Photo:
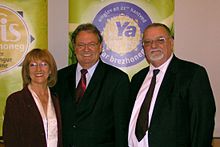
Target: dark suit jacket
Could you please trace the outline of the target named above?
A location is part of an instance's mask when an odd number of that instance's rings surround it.
[[[5,144],[6,147],[46,147],[46,141],[45,132],[44,130],[42,118],[33,97],[32,96],[26,85],[21,91],[19,91],[14,93],[10,95],[7,99],[5,110],[4,120],[3,125],[3,136]],[[62,143],[61,138],[62,140],[61,127],[61,122],[59,104],[58,98],[51,93],[51,96],[54,106],[57,117],[58,129],[58,147],[62,147]]]
[[[149,147],[210,147],[212,139],[214,126],[215,104],[213,95],[206,70],[202,67],[193,63],[181,60],[174,56],[171,61],[168,67],[163,80],[158,94],[153,113],[150,125],[149,132]],[[142,70],[135,75],[132,79],[131,83],[132,95],[134,100],[144,80],[149,69],[149,67]]]
[[[129,98],[129,79],[127,75],[123,72],[118,69],[99,61],[99,62],[90,81],[90,82],[81,101],[78,105],[75,102],[75,91],[76,83],[75,79],[76,75],[76,64],[67,67],[63,69],[58,72],[58,81],[55,88],[61,100],[61,109],[63,128],[63,137],[64,147],[123,147],[127,146],[127,137],[129,117],[129,109],[131,109]]]

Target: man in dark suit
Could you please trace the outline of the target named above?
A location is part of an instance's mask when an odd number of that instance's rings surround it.
[[[129,111],[131,104],[129,101],[129,80],[128,75],[116,68],[104,63],[100,60],[100,56],[102,49],[102,37],[98,29],[93,24],[83,24],[78,26],[72,35],[72,42],[75,49],[75,54],[77,58],[78,62],[63,69],[58,72],[58,81],[55,87],[56,91],[60,97],[61,109],[63,128],[63,141],[64,147],[124,147],[128,146],[127,143],[128,125],[129,119]],[[77,86],[80,81],[81,74],[80,69],[87,69],[86,78],[86,89],[82,97],[78,97],[76,93]]]
[[[194,63],[178,59],[173,53],[173,38],[168,27],[163,24],[157,23],[153,23],[146,28],[143,35],[143,45],[145,52],[146,58],[149,64],[149,67],[145,68],[137,73],[132,79],[131,84],[131,96],[135,101],[129,124],[129,132],[128,137],[129,147],[210,147],[212,140],[214,126],[215,106],[214,98],[206,70],[201,66]],[[146,124],[146,128],[142,137],[138,138],[137,123],[138,117],[141,111],[140,110],[149,86],[155,69],[159,69],[159,72],[156,77],[156,83],[150,105],[148,115],[148,121]]]

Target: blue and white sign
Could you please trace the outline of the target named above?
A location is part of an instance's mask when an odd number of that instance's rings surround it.
[[[142,47],[142,43],[141,41],[143,32],[146,26],[152,23],[151,19],[146,13],[146,12],[139,7],[134,4],[126,2],[115,2],[117,3],[112,3],[106,6],[98,12],[93,21],[93,22],[101,32],[104,40],[103,43],[103,51],[101,57],[102,60],[107,63],[117,67],[127,67],[135,65],[145,59],[144,51]]]

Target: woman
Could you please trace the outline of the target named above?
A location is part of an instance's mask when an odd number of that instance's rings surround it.
[[[58,98],[51,92],[49,88],[55,85],[57,78],[57,69],[55,61],[51,54],[46,50],[36,49],[32,49],[26,56],[24,60],[22,65],[22,69],[23,89],[10,95],[7,99],[6,103],[4,119],[3,126],[3,136],[6,147],[62,147],[61,134],[61,119]]]

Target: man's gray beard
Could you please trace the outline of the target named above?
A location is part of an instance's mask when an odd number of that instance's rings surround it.
[[[149,52],[160,51],[160,52],[159,56],[158,53],[150,53],[149,56],[150,60],[153,61],[159,61],[160,60],[164,57],[163,50],[159,48],[157,49],[153,49]],[[154,55],[155,54],[157,55]]]

